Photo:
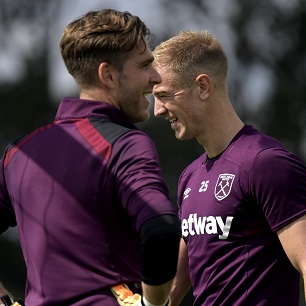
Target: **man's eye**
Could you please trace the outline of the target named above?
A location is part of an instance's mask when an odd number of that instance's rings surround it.
[[[161,95],[163,96],[159,96],[158,98],[163,101],[168,100],[171,98],[171,95]]]

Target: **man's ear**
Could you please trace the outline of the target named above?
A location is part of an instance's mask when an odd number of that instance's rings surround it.
[[[199,88],[200,98],[202,99],[206,99],[209,95],[211,91],[212,87],[212,81],[210,77],[208,75],[204,74],[201,74],[197,76],[196,80],[196,84],[197,84]]]
[[[117,81],[118,71],[110,64],[106,62],[102,62],[99,66],[98,71],[98,76],[101,83],[105,86],[110,88],[114,88],[116,85]]]

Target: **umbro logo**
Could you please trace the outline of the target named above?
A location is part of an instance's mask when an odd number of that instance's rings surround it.
[[[183,197],[184,201],[187,197],[188,199],[189,194],[191,190],[192,189],[188,187],[184,192],[184,199]]]

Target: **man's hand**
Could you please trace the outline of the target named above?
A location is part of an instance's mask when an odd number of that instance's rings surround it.
[[[135,294],[130,290],[126,284],[120,284],[115,286],[111,287],[111,290],[118,302],[120,306],[141,306],[154,305],[150,303],[144,298],[142,299],[141,295],[137,294],[138,293]],[[171,306],[171,304],[169,300],[162,305],[163,306]]]
[[[141,306],[141,295],[137,294],[138,293],[135,294],[129,289],[127,285],[123,284],[121,284],[111,287],[111,290],[114,295],[116,298],[120,306]]]
[[[20,300],[14,302],[12,299],[13,298],[10,298],[8,294],[3,294],[5,295],[1,295],[0,298],[1,303],[0,306],[24,306],[23,302]]]

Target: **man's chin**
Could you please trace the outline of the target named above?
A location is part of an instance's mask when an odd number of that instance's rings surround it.
[[[192,139],[192,137],[189,137],[183,133],[178,131],[176,131],[175,134],[175,136],[178,140],[183,141]]]

